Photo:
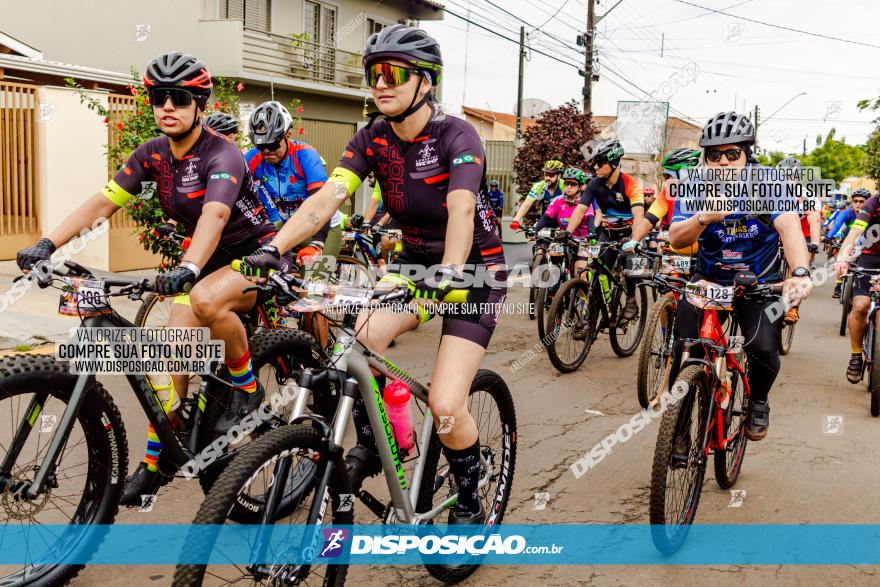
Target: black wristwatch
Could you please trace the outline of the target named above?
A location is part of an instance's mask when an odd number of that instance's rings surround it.
[[[794,277],[801,278],[806,277],[810,277],[810,272],[808,268],[801,266],[802,267],[797,267],[793,270],[791,275]]]

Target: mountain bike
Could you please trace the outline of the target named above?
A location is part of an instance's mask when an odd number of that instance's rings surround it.
[[[536,290],[534,305],[535,318],[537,321],[539,340],[543,342],[549,329],[549,321],[550,315],[548,311],[556,294],[564,283],[571,279],[577,257],[578,243],[569,239],[564,242],[557,242],[557,236],[561,230],[554,228],[544,228],[537,232],[531,231],[526,233],[535,235],[537,248],[544,256],[542,262],[532,267],[539,267],[538,278],[538,285],[532,287]],[[534,261],[539,260],[537,253]]]
[[[555,368],[564,373],[574,371],[583,363],[600,332],[607,329],[612,349],[620,358],[632,355],[640,342],[646,322],[648,303],[648,284],[644,282],[636,284],[637,315],[631,319],[623,319],[622,313],[626,297],[626,277],[623,269],[624,255],[619,254],[613,267],[609,267],[604,260],[607,252],[620,249],[621,244],[617,242],[603,242],[588,244],[579,241],[579,256],[587,256],[590,260],[588,266],[563,285],[556,294],[549,310],[547,344],[548,357]]]
[[[320,528],[353,523],[352,509],[339,506],[351,493],[343,459],[343,443],[355,397],[363,397],[372,429],[386,433],[374,435],[391,501],[387,505],[363,489],[357,496],[384,524],[432,524],[457,502],[457,488],[444,457],[439,436],[447,422],[441,421],[441,430],[436,430],[428,405],[428,389],[409,374],[356,340],[356,325],[359,308],[351,303],[355,296],[360,304],[409,302],[413,295],[404,287],[389,291],[337,291],[335,304],[345,295],[344,317],[328,368],[304,370],[300,375],[290,425],[271,432],[248,446],[215,484],[193,521],[197,526],[188,540],[198,558],[207,557],[214,547],[214,538],[201,529],[227,523],[231,507],[242,494],[267,491],[268,507],[263,510],[259,522],[267,528],[276,523],[309,524],[306,538],[277,552],[269,552],[267,544],[257,536],[250,546],[258,555],[250,560],[273,560],[273,564],[229,565],[178,565],[173,582],[176,587],[200,585],[206,574],[221,581],[264,581],[282,584],[301,584],[310,580],[328,585],[343,585],[348,567],[341,564],[321,567],[290,561],[300,555],[311,560]],[[488,527],[502,523],[510,494],[516,462],[517,423],[513,401],[507,385],[498,374],[480,369],[470,387],[469,408],[479,428],[481,452],[479,488]],[[381,393],[370,368],[407,384],[424,419],[411,455],[402,454],[389,423]],[[314,484],[292,511],[272,510],[280,490],[271,480],[283,477],[303,459],[315,468]],[[303,412],[302,408],[317,384],[330,378],[340,382],[343,393],[333,419]],[[454,566],[426,565],[430,574],[446,583],[462,580],[477,570],[475,564]],[[445,303],[466,301],[466,290],[456,290],[446,296]],[[408,483],[402,461],[406,456],[414,460],[411,477]],[[302,287],[302,280],[285,275],[289,287]],[[301,300],[300,311],[306,311],[311,301]]]
[[[662,393],[668,390],[670,383],[668,379],[671,372],[674,343],[673,332],[677,305],[689,277],[692,258],[688,256],[677,255],[668,251],[661,253],[642,251],[646,256],[660,259],[660,270],[652,276],[651,289],[660,294],[648,313],[640,351],[637,378],[637,395],[640,405],[644,408],[654,405]]]
[[[722,286],[703,280],[686,284],[685,295],[687,302],[704,311],[699,338],[682,339],[682,368],[672,388],[682,399],[668,407],[662,417],[654,453],[651,479],[649,515],[654,545],[663,553],[672,554],[683,545],[697,511],[710,452],[714,455],[715,480],[723,490],[736,484],[743,463],[747,442],[744,429],[748,416],[750,388],[746,375],[747,361],[741,337],[737,337],[734,299],[777,299],[783,284],[758,284],[754,273],[742,272],[735,275],[734,286]],[[729,324],[725,331],[718,312],[730,312]],[[702,357],[693,357],[696,348],[703,349]]]
[[[880,325],[878,325],[878,311],[880,311],[880,269],[868,269],[850,265],[850,291],[855,276],[869,276],[871,285],[869,292],[871,303],[868,315],[867,328],[864,335],[862,344],[863,362],[862,380],[868,374],[868,390],[871,394],[870,411],[873,417],[880,417]]]
[[[125,426],[114,400],[93,374],[70,374],[68,364],[48,355],[14,355],[0,358],[0,500],[3,504],[4,524],[70,524],[54,546],[60,559],[87,554],[82,525],[112,524],[117,513],[128,467],[128,446]],[[218,365],[202,377],[198,392],[180,402],[176,426],[172,426],[146,374],[131,374],[124,376],[163,445],[157,464],[166,481],[217,439],[214,428],[234,390],[225,375],[225,367]],[[74,307],[83,327],[133,327],[131,323],[113,310],[110,299],[117,296],[137,300],[154,287],[148,279],[98,278],[83,266],[68,260],[63,267],[37,266],[34,270],[39,287],[63,287],[62,300],[65,309]],[[249,341],[254,371],[270,397],[289,380],[294,381],[303,368],[319,366],[320,351],[310,336],[294,330],[277,330],[258,335]],[[0,584],[55,584],[71,579],[83,566],[48,564],[35,561],[0,578]],[[215,460],[198,471],[199,484],[207,493],[237,450],[227,447],[214,450]],[[229,510],[230,518],[252,523],[259,519],[265,504],[264,493],[241,497]],[[288,422],[280,414],[273,414],[252,432],[251,439]],[[289,504],[302,484],[291,478],[282,485],[280,504]],[[328,404],[324,413],[333,413],[336,405]]]

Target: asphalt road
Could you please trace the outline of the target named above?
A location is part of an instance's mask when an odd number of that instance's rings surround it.
[[[738,507],[731,507],[731,493],[716,486],[710,466],[695,523],[704,524],[843,524],[880,523],[875,490],[880,472],[880,454],[874,445],[880,421],[871,417],[865,385],[851,385],[843,378],[849,351],[848,340],[837,335],[840,306],[831,297],[831,283],[818,288],[804,305],[791,354],[783,358],[782,370],[771,394],[771,427],[766,441],[749,444],[742,473],[735,489],[745,493]],[[519,425],[517,466],[506,522],[534,524],[575,523],[591,524],[648,523],[648,487],[658,424],[654,422],[577,480],[569,469],[569,465],[639,410],[634,381],[637,357],[616,358],[603,334],[580,371],[565,375],[557,373],[543,354],[512,374],[508,366],[537,341],[536,324],[522,314],[503,317],[483,366],[501,373],[514,394]],[[664,584],[703,581],[726,585],[744,583],[877,585],[878,567],[856,566],[578,566],[521,566],[481,568],[466,584],[474,585],[565,585],[589,583],[599,585]],[[116,520],[128,523],[189,523],[203,496],[196,482],[176,481],[161,491],[153,512],[122,511]],[[72,583],[77,586],[168,585],[174,568],[162,566],[89,567]],[[425,381],[429,377],[439,334],[439,323],[430,323],[421,331],[401,337],[388,356]],[[436,584],[421,567],[353,567],[349,576],[350,585]],[[146,422],[120,378],[110,378],[107,385],[121,406],[129,433],[131,470],[141,460]],[[835,434],[826,433],[826,416],[842,416],[842,425]],[[509,246],[509,259],[518,260],[529,255],[525,245]],[[527,290],[518,287],[510,292],[510,302],[527,302]],[[535,493],[550,494],[545,509],[535,509]],[[362,506],[357,519],[368,524],[376,522]]]

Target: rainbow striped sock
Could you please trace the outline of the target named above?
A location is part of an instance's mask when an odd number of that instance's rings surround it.
[[[150,471],[155,472],[158,470],[157,463],[158,456],[161,449],[162,445],[151,423],[148,428],[147,448],[143,463],[144,462]]]
[[[253,370],[249,350],[242,357],[236,360],[227,361],[227,367],[232,379],[232,384],[247,393],[254,393],[257,389],[257,383],[253,374]]]

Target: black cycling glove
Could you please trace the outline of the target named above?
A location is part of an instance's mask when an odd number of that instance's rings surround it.
[[[420,282],[415,286],[414,293],[416,299],[425,299],[437,301],[441,301],[450,290],[453,289],[454,284],[461,279],[459,275],[452,267],[446,266],[440,266],[434,274],[426,277],[426,279]]]
[[[271,245],[264,245],[249,255],[243,258],[240,268],[240,272],[244,275],[250,277],[264,278],[269,276],[270,271],[286,271],[286,266],[282,262],[281,256],[277,248]]]
[[[50,239],[44,237],[38,241],[35,245],[21,250],[17,253],[16,262],[19,268],[23,270],[29,270],[39,262],[48,261],[57,248]]]
[[[197,276],[192,270],[186,267],[179,267],[169,272],[158,275],[156,279],[156,291],[161,295],[175,295],[184,291],[185,286],[195,283]]]

